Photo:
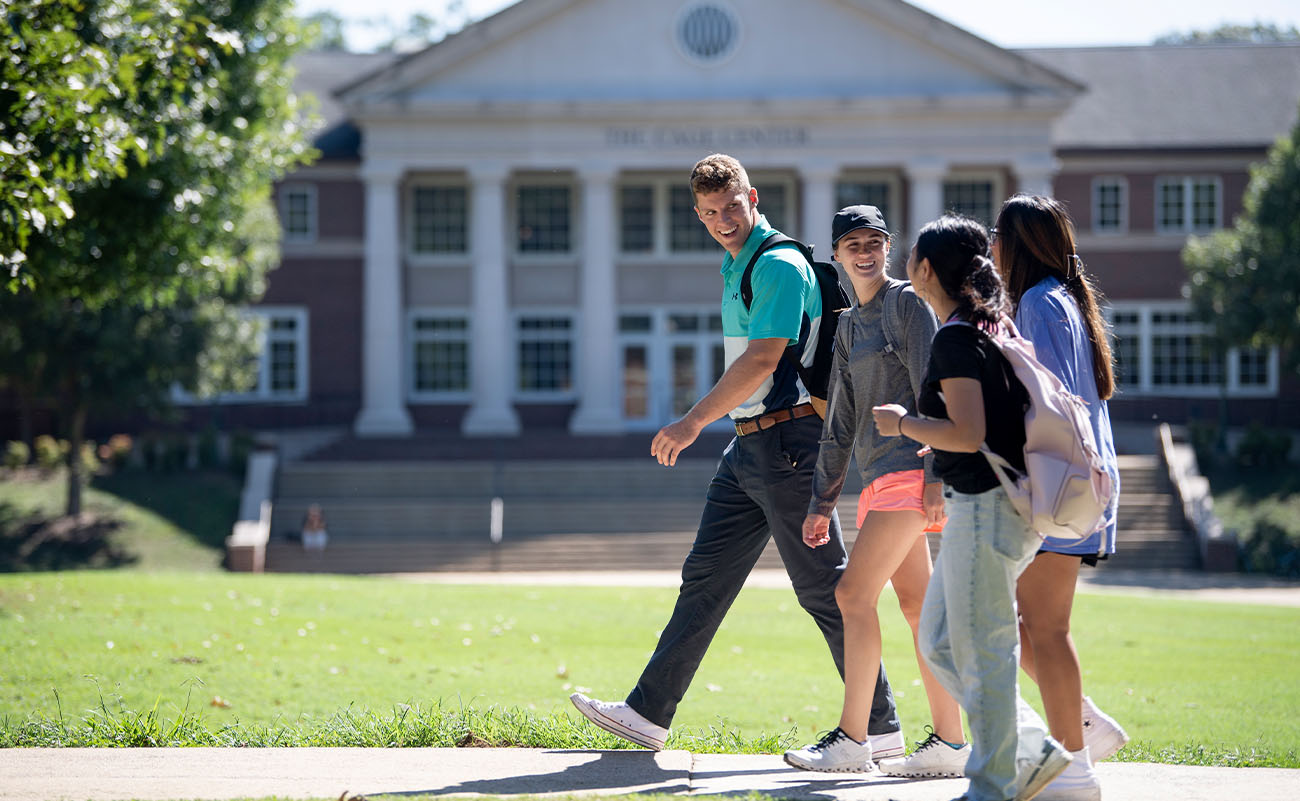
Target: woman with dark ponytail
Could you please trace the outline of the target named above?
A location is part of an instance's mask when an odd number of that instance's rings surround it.
[[[992,256],[1008,287],[1018,331],[1033,343],[1038,360],[1087,404],[1098,449],[1116,490],[1101,529],[1081,541],[1047,540],[1019,580],[1017,589],[1022,644],[1021,665],[1039,686],[1051,731],[1075,755],[1073,765],[1044,791],[1041,797],[1085,801],[1100,799],[1100,789],[1090,763],[1110,757],[1129,739],[1123,729],[1082,693],[1080,664],[1070,633],[1070,616],[1080,564],[1094,565],[1114,552],[1119,480],[1113,437],[1106,401],[1114,390],[1111,345],[1096,291],[1077,252],[1072,221],[1062,204],[1049,197],[1019,194],[1004,202],[994,229]]]
[[[932,448],[934,473],[942,482],[948,521],[942,533],[942,545],[925,598],[919,628],[923,654],[937,678],[967,711],[972,750],[964,772],[971,782],[963,798],[969,801],[1024,801],[1035,796],[1071,763],[1070,752],[1050,736],[1043,721],[1020,697],[1018,686],[1019,634],[1015,604],[1015,581],[1036,555],[1041,539],[1018,515],[980,448],[983,443],[1023,472],[1027,394],[991,337],[1012,309],[1002,281],[988,254],[988,235],[982,225],[968,218],[948,215],[923,227],[906,268],[916,292],[931,305],[944,325],[935,334],[915,416],[896,403],[873,408],[876,427],[883,436],[903,436]]]

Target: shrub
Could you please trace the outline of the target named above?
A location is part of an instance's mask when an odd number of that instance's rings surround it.
[[[62,464],[70,446],[65,440],[57,440],[49,435],[40,435],[35,440],[35,448],[36,462],[41,469],[49,471],[56,469]]]
[[[1240,537],[1240,557],[1243,569],[1247,572],[1270,573],[1294,578],[1300,576],[1300,532],[1290,530],[1284,525],[1268,516],[1264,516],[1254,521],[1253,528]]]
[[[1276,468],[1286,463],[1292,444],[1291,435],[1284,431],[1263,428],[1257,423],[1252,423],[1237,446],[1234,457],[1239,466],[1248,467]]]
[[[4,466],[10,469],[17,469],[26,465],[30,460],[31,454],[30,449],[27,444],[21,441],[9,441],[6,445],[4,456]]]
[[[82,445],[80,456],[80,462],[84,476],[94,476],[100,469],[101,463],[96,453],[96,447],[94,441],[85,441]]]
[[[120,470],[127,464],[132,450],[133,444],[131,437],[125,434],[116,434],[111,436],[107,442],[99,446],[97,453],[100,460],[110,464],[113,470]]]

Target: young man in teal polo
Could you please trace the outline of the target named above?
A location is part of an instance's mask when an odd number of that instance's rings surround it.
[[[691,185],[698,217],[727,253],[721,266],[724,285],[722,312],[727,368],[714,387],[682,418],[662,428],[652,440],[651,453],[662,465],[671,466],[707,425],[726,414],[732,418],[737,436],[725,450],[709,489],[697,536],[682,569],[682,582],[675,608],[643,673],[625,702],[603,702],[575,692],[570,700],[595,725],[646,748],[662,749],[675,713],[717,629],[767,543],[773,536],[801,606],[812,616],[826,640],[836,666],[843,678],[843,625],[834,590],[847,560],[838,518],[831,514],[830,542],[815,550],[803,544],[801,530],[810,495],[822,424],[794,365],[781,356],[792,345],[804,365],[812,364],[822,303],[813,269],[796,246],[777,246],[761,254],[751,273],[753,296],[748,309],[740,296],[745,267],[766,238],[777,233],[758,210],[759,198],[742,165],[730,156],[714,154],[698,162],[691,173]],[[904,745],[891,690],[882,664],[868,726],[873,753],[879,758],[903,755]]]

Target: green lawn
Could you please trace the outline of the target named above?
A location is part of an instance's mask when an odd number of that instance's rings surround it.
[[[60,517],[66,505],[66,482],[61,471],[53,475],[42,475],[31,469],[17,474],[6,472],[0,479],[0,571],[52,568],[123,567],[146,571],[166,570],[217,570],[221,563],[224,538],[229,534],[237,513],[240,481],[225,471],[153,472],[126,470],[114,475],[96,476],[83,493],[83,507],[105,532],[102,537],[75,544],[51,542],[24,559],[18,556],[24,551],[20,536],[26,523]]]
[[[158,720],[172,722],[187,705],[192,716],[182,729],[226,733],[223,742],[310,744],[440,744],[470,728],[494,742],[576,747],[615,747],[618,742],[579,723],[566,698],[574,689],[618,699],[634,682],[672,605],[674,589],[419,585],[369,578],[95,571],[0,575],[0,744],[40,744],[28,723],[41,717],[76,725],[138,727],[156,705]],[[1294,677],[1300,649],[1300,610],[1285,608],[1082,594],[1073,617],[1089,694],[1124,724],[1135,740],[1119,758],[1195,763],[1300,767],[1300,684]],[[743,592],[699,671],[674,725],[675,746],[719,750],[770,750],[806,740],[836,723],[842,690],[824,645],[788,589]],[[884,599],[885,652],[909,739],[921,739],[926,712],[909,634],[891,595]],[[84,734],[55,743],[122,744],[123,737]],[[198,743],[192,731],[174,742]]]

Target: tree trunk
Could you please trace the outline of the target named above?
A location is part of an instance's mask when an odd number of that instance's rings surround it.
[[[66,514],[71,517],[80,514],[82,507],[82,485],[83,481],[81,453],[87,416],[87,409],[85,403],[79,403],[74,409],[70,419],[68,440],[69,448],[67,459],[67,503]]]

